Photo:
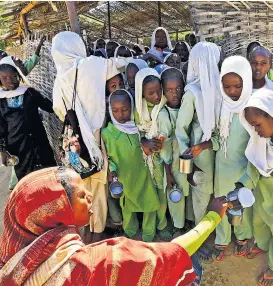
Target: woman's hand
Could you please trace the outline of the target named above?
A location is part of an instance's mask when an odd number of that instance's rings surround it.
[[[111,172],[110,172],[108,176],[108,180],[109,182],[113,182],[113,178],[117,178],[118,176],[117,172],[113,171]]]
[[[212,200],[208,207],[208,211],[213,211],[219,214],[221,218],[224,216],[228,207],[228,203],[226,197],[224,196],[220,197],[219,197]]]
[[[159,152],[162,147],[162,141],[158,139],[153,138],[153,139],[142,138],[141,141],[142,146],[145,154],[148,155],[150,155],[154,153],[155,152]]]

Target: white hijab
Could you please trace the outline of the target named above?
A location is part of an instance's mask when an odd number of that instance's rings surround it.
[[[233,114],[241,112],[245,107],[252,93],[252,70],[250,65],[247,59],[241,56],[232,56],[224,60],[221,68],[220,81],[220,88],[223,99],[220,117],[220,135],[221,147],[227,157],[227,139],[229,135],[230,127],[233,118]],[[238,101],[234,101],[225,93],[222,82],[222,78],[229,73],[234,73],[240,76],[242,80],[243,86],[242,92],[240,97]]]
[[[191,48],[189,44],[185,41],[179,41],[175,44],[174,51],[176,54],[176,46],[181,43],[184,43],[185,44],[187,48],[189,53],[191,52]],[[187,62],[182,62],[185,63]]]
[[[0,65],[5,64],[13,66],[18,72],[22,78],[25,84],[19,85],[19,87],[17,89],[13,90],[5,90],[2,88],[0,88],[0,99],[5,98],[11,98],[24,94],[27,89],[29,88],[30,84],[30,83],[26,77],[22,72],[19,67],[15,64],[11,56],[6,56],[8,57],[4,57],[0,62]]]
[[[216,126],[219,116],[221,101],[219,82],[219,75],[218,64],[220,60],[220,52],[219,48],[216,44],[208,42],[198,42],[192,49],[189,58],[187,78],[187,84],[184,91],[190,90],[194,94],[196,101],[196,111],[203,133],[202,141],[210,140],[212,132]]]
[[[138,126],[139,130],[145,132],[147,139],[151,139],[159,135],[157,125],[157,119],[159,112],[165,104],[166,100],[162,94],[161,102],[157,105],[154,106],[150,116],[148,109],[147,102],[143,95],[143,82],[146,77],[152,75],[160,79],[159,75],[154,69],[150,68],[145,68],[137,72],[135,80],[135,99],[136,109],[138,113],[140,122]]]
[[[263,138],[259,136],[255,130],[255,128],[250,125],[245,118],[245,111],[242,111],[239,115],[241,122],[249,134],[250,138],[246,149],[245,154],[248,159],[258,170],[260,174],[266,177],[270,177],[273,171],[273,148],[270,144],[270,138]],[[262,89],[264,90],[259,90],[252,94],[246,106],[247,107],[255,107],[267,113],[273,118],[273,91]]]
[[[140,59],[133,59],[126,65],[125,72],[125,78],[126,86],[128,87],[125,87],[129,90],[130,89],[127,81],[127,68],[130,63],[134,64],[138,69],[139,70],[146,68],[148,68],[148,65],[144,60]]]
[[[159,27],[155,29],[152,35],[151,44],[151,49],[153,49],[155,45],[156,41],[155,36],[157,31],[159,30],[163,30],[165,32],[167,40],[167,44],[169,49],[172,50],[172,46],[170,38],[168,31],[164,28],[163,27]]]
[[[121,90],[114,91],[114,92],[110,94],[109,99],[109,112],[111,119],[112,122],[115,127],[122,132],[126,133],[127,134],[139,134],[139,132],[134,120],[134,115],[133,111],[134,105],[133,99],[129,92],[124,89],[120,89],[123,91],[127,93],[130,99],[131,105],[131,120],[123,124],[119,123],[114,117],[112,111],[111,102],[111,98],[113,94],[117,93]]]
[[[106,45],[106,41],[102,38],[98,38],[98,39],[94,41],[94,51],[98,49],[97,47],[97,43],[99,40],[103,40],[105,43]]]
[[[58,117],[63,121],[66,114],[66,109],[63,100],[64,100],[67,108],[71,109],[76,71],[78,68],[76,105],[75,108],[84,142],[88,149],[91,158],[99,163],[101,167],[103,162],[101,152],[95,139],[94,135],[97,130],[101,128],[104,121],[106,108],[105,89],[106,81],[124,70],[118,70],[117,67],[124,67],[131,58],[120,58],[115,60],[92,56],[87,57],[84,43],[78,34],[68,31],[58,33],[53,39],[51,53],[56,66],[57,72],[53,92],[53,108]]]

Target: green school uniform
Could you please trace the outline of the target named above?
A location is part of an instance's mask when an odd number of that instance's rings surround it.
[[[235,190],[235,184],[243,175],[247,167],[248,161],[245,155],[245,150],[249,140],[249,135],[240,122],[239,118],[239,114],[235,113],[233,116],[229,131],[229,135],[226,143],[227,153],[226,158],[222,147],[216,152],[215,163],[214,192],[215,197],[226,196],[231,191]],[[253,234],[252,219],[252,208],[247,208],[244,213],[243,225],[234,227],[234,231],[235,235],[238,240],[243,240],[252,238]],[[224,216],[223,219],[216,229],[216,235],[215,244],[222,245],[228,245],[231,241],[231,226],[228,221],[227,216]]]
[[[159,198],[160,203],[160,207],[158,211],[157,212],[157,228],[158,230],[162,230],[166,228],[167,226],[166,212],[167,208],[167,200],[163,185],[164,173],[164,169],[163,162],[161,158],[159,153],[155,153],[154,155],[153,153],[153,166],[154,178],[158,196]],[[139,118],[139,116],[135,108],[134,111],[134,115],[135,121],[137,125],[140,123]],[[154,106],[154,105],[150,103],[147,103],[149,113],[150,115]],[[145,132],[139,132],[141,133],[141,137],[145,137]]]
[[[255,202],[253,206],[253,229],[254,237],[256,241],[259,248],[265,251],[268,251],[268,260],[269,268],[273,271],[273,176],[267,177],[262,176],[254,166],[248,161],[247,171],[242,177],[239,181],[247,188],[254,189],[253,193],[255,197]]]
[[[174,204],[169,198],[169,194],[171,190],[167,188],[167,197],[169,209],[173,222],[174,226],[177,228],[183,228],[185,223],[185,198],[189,193],[189,186],[186,175],[179,173],[179,148],[177,139],[175,133],[176,122],[179,110],[165,106],[159,113],[158,120],[158,129],[160,134],[164,136],[164,146],[160,154],[161,157],[165,164],[171,164],[172,174],[173,174],[178,188],[183,191],[183,196],[180,202]]]
[[[38,55],[34,54],[33,56],[26,61],[25,60],[24,65],[28,73],[29,74],[32,70],[38,63],[40,59],[40,57]]]
[[[179,110],[177,119],[176,128],[176,136],[178,140],[180,155],[181,155],[190,147],[194,145],[199,144],[202,142],[203,131],[202,131],[195,107],[196,103],[195,97],[192,92],[188,90],[183,96],[181,106]],[[203,171],[206,175],[206,182],[195,187],[190,186],[192,197],[193,208],[195,219],[195,223],[198,224],[202,219],[205,215],[210,199],[210,197],[213,192],[213,184],[214,164],[215,150],[219,149],[219,144],[216,139],[212,137],[211,139],[213,147],[213,150],[209,149],[205,150],[198,156],[194,160],[194,164]]]
[[[109,161],[109,168],[110,172],[116,171],[120,182],[122,183],[124,188],[123,193],[124,193],[120,200],[120,204],[122,209],[124,230],[126,234],[131,237],[135,235],[138,229],[138,223],[136,215],[137,212],[144,212],[143,227],[143,239],[146,241],[152,241],[155,234],[156,212],[159,208],[159,199],[155,188],[147,165],[144,163],[143,156],[138,134],[127,134],[120,131],[110,122],[107,127],[102,130],[102,137],[106,148]]]

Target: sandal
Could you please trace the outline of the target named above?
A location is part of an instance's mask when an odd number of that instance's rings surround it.
[[[248,248],[248,240],[236,240],[234,248],[233,256],[237,257],[241,257],[246,256]]]
[[[204,246],[201,246],[199,250],[197,251],[197,255],[201,262],[205,264],[211,264],[213,261],[212,256],[212,252],[206,245],[202,245]]]
[[[201,283],[201,277],[197,276],[196,276],[195,280],[190,284],[188,285],[191,286],[199,286]]]
[[[259,279],[258,284],[260,286],[269,286],[273,285],[273,276],[268,276],[266,272],[265,272],[261,278]]]
[[[212,259],[216,262],[220,262],[224,259],[225,255],[225,250],[227,247],[227,245],[217,245],[215,244],[213,248],[212,255]]]
[[[160,240],[164,241],[169,242],[172,240],[172,235],[170,231],[169,232],[166,228],[162,230],[157,231],[159,232],[158,233]]]
[[[262,254],[266,253],[266,251],[264,251],[258,247],[256,243],[255,244],[254,246],[250,248],[249,252],[246,253],[245,257],[248,259],[253,259],[257,257]]]

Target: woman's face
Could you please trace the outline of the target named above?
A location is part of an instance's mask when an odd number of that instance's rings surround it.
[[[154,80],[145,84],[143,88],[143,95],[147,102],[148,102],[154,105],[158,105],[160,103],[162,95],[162,91],[160,83],[158,80]]]
[[[169,79],[164,81],[163,89],[165,97],[167,98],[167,105],[172,108],[179,108],[181,104],[181,102],[183,91],[183,86],[182,82],[177,79]]]
[[[173,54],[169,56],[166,62],[166,63],[168,66],[173,67],[179,69],[180,69],[181,65],[181,59],[178,55],[174,54]]]
[[[122,78],[120,74],[117,75],[107,81],[107,89],[109,93],[110,94],[116,90],[119,89],[123,89],[124,87],[124,83]]]
[[[132,90],[135,90],[135,79],[136,73],[140,70],[134,65],[130,65],[127,69],[126,73],[127,77],[127,81],[129,86]]]
[[[187,62],[189,58],[189,52],[187,47],[184,43],[180,43],[178,44],[177,44],[175,49],[176,53],[180,56],[182,62]]]
[[[223,88],[226,94],[234,101],[238,101],[241,95],[243,87],[243,83],[241,77],[238,75],[234,73],[229,73],[225,75],[224,75],[222,79],[222,82]]]
[[[90,216],[92,213],[91,209],[92,205],[92,196],[90,192],[85,188],[83,180],[81,179],[79,175],[72,177],[72,181],[70,183],[71,188],[75,189],[74,190],[72,194],[72,199],[71,203],[73,211],[74,217],[74,224],[77,226],[84,226],[89,223]]]
[[[165,32],[162,30],[157,30],[156,34],[155,35],[155,40],[156,46],[157,46],[162,49],[166,48],[167,46],[167,38]]]
[[[10,72],[6,71],[7,72],[1,71],[0,72],[0,81],[1,83],[3,88],[7,90],[14,90],[18,88],[20,83],[18,74],[14,72]]]
[[[257,112],[257,109],[253,107],[250,107],[246,109],[245,113],[245,117],[249,124],[254,127],[259,136],[265,138],[272,138],[273,134],[273,119],[270,115],[266,116]]]
[[[250,59],[249,59],[252,70],[252,75],[254,80],[260,80],[264,78],[265,78],[266,75],[271,67],[271,63],[269,58],[265,53],[259,52],[261,53],[255,53],[254,51],[255,55],[251,56]]]
[[[111,102],[112,113],[114,117],[119,123],[124,124],[129,121],[131,120],[131,103],[128,101],[130,100],[116,101],[115,100]]]

